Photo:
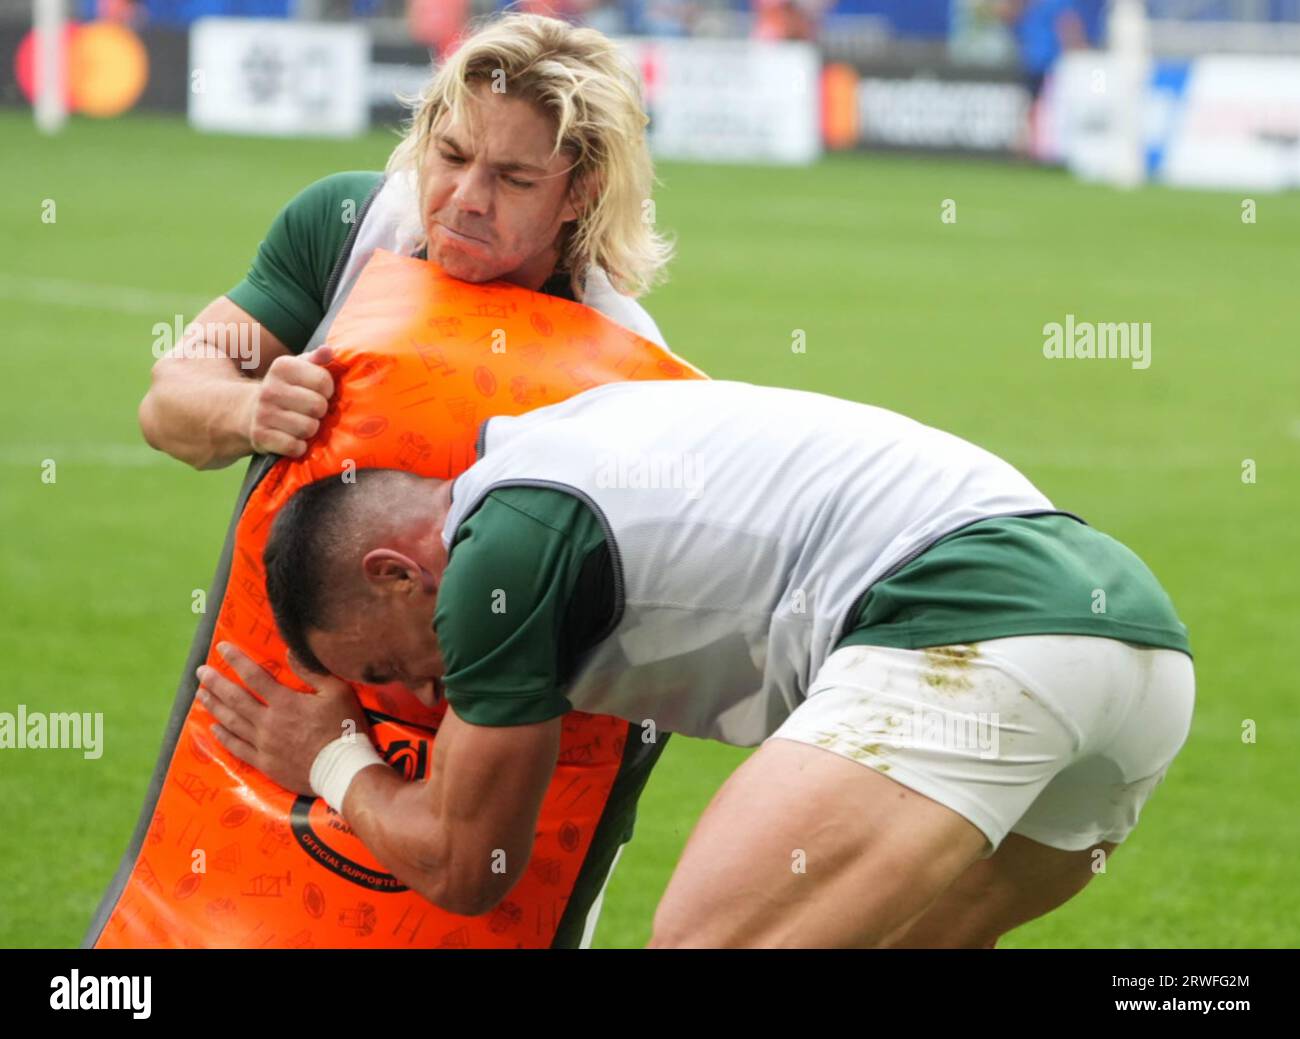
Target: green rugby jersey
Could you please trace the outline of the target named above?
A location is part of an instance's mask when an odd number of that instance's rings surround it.
[[[563,691],[583,652],[606,634],[615,609],[612,566],[602,523],[583,501],[555,488],[511,487],[493,491],[458,530],[440,590],[434,624],[445,661],[447,698],[460,716],[473,724],[512,725],[546,721],[571,709]],[[919,648],[1030,634],[1076,634],[1104,637],[1191,653],[1186,631],[1156,578],[1137,556],[1119,542],[1064,514],[983,519],[948,535],[863,593],[836,647],[862,645]]]
[[[438,592],[434,625],[445,666],[444,683],[448,700],[459,716],[476,725],[515,725],[545,721],[571,710],[563,690],[582,652],[606,633],[615,609],[613,567],[603,526],[589,506],[570,494],[552,488],[510,487],[493,491],[458,530]]]
[[[1022,635],[1055,634],[1091,635],[1191,653],[1187,633],[1164,589],[1138,556],[1121,543],[1067,514],[1049,514],[1026,517],[998,517],[977,522],[947,535],[865,592],[838,646],[877,645],[911,649]]]

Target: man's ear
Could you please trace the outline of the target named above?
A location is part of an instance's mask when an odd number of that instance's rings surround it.
[[[602,181],[599,172],[595,170],[589,170],[573,178],[567,193],[562,216],[563,221],[577,220],[593,206],[598,198]]]
[[[422,568],[410,557],[393,549],[379,548],[368,552],[362,561],[363,574],[367,582],[377,591],[384,592],[388,591],[404,594],[423,587]]]

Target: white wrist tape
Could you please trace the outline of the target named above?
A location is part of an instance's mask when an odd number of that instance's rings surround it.
[[[344,797],[355,775],[366,767],[384,762],[367,736],[360,732],[339,737],[325,746],[318,754],[311,767],[309,779],[313,792],[337,812],[342,813]]]

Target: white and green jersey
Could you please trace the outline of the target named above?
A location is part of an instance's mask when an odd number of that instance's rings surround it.
[[[758,744],[802,701],[814,675],[849,625],[864,591],[952,532],[990,517],[1054,513],[1053,504],[1011,465],[966,441],[883,409],[807,392],[720,381],[614,383],[521,416],[491,418],[481,429],[479,461],[457,479],[442,538],[451,551],[459,528],[494,491],[507,487],[553,488],[585,502],[603,524],[614,573],[613,615],[575,669],[563,695],[572,708],[655,724],[656,728],[743,745]],[[510,601],[492,605],[508,614]]]

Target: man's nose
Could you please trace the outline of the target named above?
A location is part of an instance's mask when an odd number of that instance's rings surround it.
[[[486,214],[491,204],[491,183],[487,171],[472,167],[463,168],[458,178],[456,189],[453,194],[453,201],[460,210],[480,214]]]

